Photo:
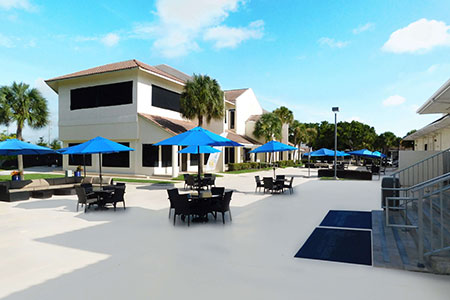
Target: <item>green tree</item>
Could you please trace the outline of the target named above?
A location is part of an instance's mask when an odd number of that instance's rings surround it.
[[[253,134],[258,138],[263,138],[265,142],[268,142],[275,139],[281,139],[281,120],[273,113],[264,113],[261,117],[255,124],[255,128]]]
[[[224,115],[224,98],[223,93],[217,81],[206,75],[198,75],[194,74],[192,80],[187,82],[181,95],[180,105],[181,107],[181,114],[186,118],[192,120],[198,118],[198,126],[203,126],[204,118],[208,124],[213,119],[221,119]]]
[[[194,74],[192,79],[187,82],[181,95],[180,103],[181,109],[181,113],[184,117],[192,120],[198,118],[198,126],[203,126],[204,118],[208,124],[213,119],[222,119],[224,115],[224,95],[218,82],[206,75],[198,75]],[[201,153],[199,161],[199,173],[202,174],[204,157]]]
[[[295,145],[297,145],[299,157],[301,154],[301,143],[305,141],[307,138],[307,133],[306,131],[307,129],[305,125],[296,120],[294,120],[289,128],[289,141]]]
[[[56,139],[55,139],[49,144],[51,145],[49,145],[51,149],[56,150],[57,150],[62,148],[61,143],[62,142]]]
[[[398,148],[401,139],[397,137],[394,133],[388,131],[383,133],[378,136],[375,143],[376,149],[383,151],[381,152],[383,153],[387,153],[389,149],[396,148]]]
[[[404,148],[410,148],[414,149],[414,144],[416,143],[412,140],[403,140],[402,138],[401,144]],[[416,132],[417,130],[414,129],[414,130],[409,131],[403,138],[404,138]]]
[[[25,125],[27,125],[35,129],[45,127],[49,121],[49,113],[46,100],[36,88],[30,88],[29,84],[12,82],[14,83],[10,86],[4,86],[0,88],[0,124],[7,125],[11,123],[15,123],[17,128],[16,133],[16,139],[23,140],[22,132]],[[18,157],[19,171],[23,171],[23,158],[20,154]]]

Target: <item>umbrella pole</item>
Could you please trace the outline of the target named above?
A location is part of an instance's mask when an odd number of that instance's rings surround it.
[[[201,160],[200,147],[198,144],[197,148],[198,146],[198,193],[200,197],[201,181]]]
[[[84,179],[86,176],[86,165],[85,154],[83,154],[83,160],[84,170],[83,168],[84,172]]]
[[[100,152],[99,154],[99,172],[100,170],[99,174],[100,182],[100,187],[102,187],[102,169],[101,171],[102,164],[102,157]]]
[[[311,163],[310,165],[310,159],[311,147],[309,147],[308,158],[308,177],[310,177],[310,167]]]

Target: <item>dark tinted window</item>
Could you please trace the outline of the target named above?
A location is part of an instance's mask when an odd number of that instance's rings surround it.
[[[179,112],[180,112],[180,94],[176,93],[160,87],[153,85],[152,86],[152,106],[153,106],[174,111]]]
[[[84,164],[83,159],[83,155],[69,155],[69,165],[74,165],[79,166],[77,165],[83,166]],[[85,165],[88,166],[92,166],[92,159],[91,154],[87,154],[86,156],[85,154]],[[80,143],[69,143],[68,146],[70,147],[78,145]]]
[[[162,151],[162,167],[171,167],[172,165],[172,146],[161,146]]]
[[[125,82],[82,88],[70,90],[70,106],[71,110],[83,109],[99,107],[132,104],[132,95],[133,81]]]
[[[151,144],[143,144],[142,147],[143,151],[142,152],[142,166],[147,167],[158,167],[158,163],[159,157],[158,159],[159,153],[159,148],[158,146],[154,146]]]
[[[190,154],[190,165],[193,166],[198,166],[199,156],[198,154]]]
[[[122,152],[107,154],[103,154],[102,157],[102,166],[107,167],[120,167],[129,168],[130,164],[130,153],[129,151],[126,151]],[[129,143],[119,143],[125,146],[129,147]]]

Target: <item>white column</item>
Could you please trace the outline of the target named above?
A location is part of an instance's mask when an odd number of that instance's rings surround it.
[[[174,145],[172,147],[172,177],[177,177],[179,173],[178,158],[178,146]]]
[[[241,157],[241,147],[235,147],[235,160],[237,163],[241,163],[242,162]]]

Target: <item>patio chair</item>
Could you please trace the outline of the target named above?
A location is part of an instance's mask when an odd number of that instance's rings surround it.
[[[284,180],[285,179],[285,175],[276,175],[276,180]]]
[[[189,176],[189,174],[183,174],[184,184],[184,188],[185,190],[188,185],[188,179],[187,179]]]
[[[198,181],[197,183],[194,177],[195,176],[189,175],[191,174],[186,174],[187,178],[186,176],[186,185],[191,189],[195,189],[198,185]]]
[[[294,177],[291,177],[289,184],[284,184],[283,186],[283,190],[284,188],[289,189],[291,195],[293,192],[293,181]]]
[[[84,205],[84,210],[85,214],[87,212],[87,208],[90,207],[91,204],[93,204],[97,203],[97,199],[89,198],[87,196],[84,188],[80,186],[78,186],[74,188],[78,197],[77,208],[77,212],[79,208],[80,203],[82,205]]]
[[[212,186],[215,186],[216,175],[214,174],[206,174],[204,175],[205,183],[204,181],[205,185],[206,185],[210,188],[212,188]]]
[[[256,185],[255,192],[256,193],[258,189],[264,188],[264,186],[262,182],[261,181],[260,176],[255,176]]]
[[[118,202],[122,202],[124,210],[126,209],[124,196],[125,192],[125,186],[117,186],[119,187],[114,187],[114,192],[109,197],[105,199],[105,203],[113,204],[114,208],[114,211],[116,211],[116,205]]]
[[[175,207],[174,203],[176,200],[179,194],[179,193],[177,188],[172,188],[174,189],[169,189],[167,190],[168,194],[168,198],[170,203],[169,212],[169,217],[168,215],[169,219],[171,214],[172,209],[175,209]]]
[[[192,215],[191,210],[189,199],[189,195],[185,194],[180,194],[176,196],[176,201],[173,202],[174,206],[174,221],[173,223],[175,227],[176,219],[177,215],[182,215],[188,218],[188,226],[190,226],[190,220]]]
[[[224,225],[225,223],[225,214],[228,210],[230,221],[232,221],[232,218],[230,208],[230,202],[232,198],[232,195],[233,191],[228,191],[224,193],[224,195],[222,201],[218,201],[215,206],[214,209],[214,210],[216,217],[218,212],[222,214],[222,219]]]
[[[93,191],[93,187],[91,183],[82,183],[80,186],[85,190],[86,196],[89,199],[96,199],[97,197]]]
[[[282,190],[282,186],[275,184],[272,177],[265,177],[263,178],[264,188],[264,194],[266,191],[270,191],[272,193],[276,191],[278,191]]]

